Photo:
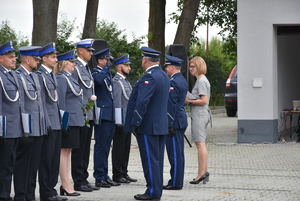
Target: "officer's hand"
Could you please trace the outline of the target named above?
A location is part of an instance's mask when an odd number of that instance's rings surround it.
[[[111,67],[111,64],[107,63],[103,68],[106,72],[109,72]]]
[[[47,129],[47,136],[53,135],[52,134],[52,130],[51,126],[48,126]]]
[[[138,132],[139,128],[138,126],[134,125],[132,125],[132,132],[135,137],[137,137]]]
[[[117,134],[122,134],[124,129],[124,126],[123,125],[119,125],[117,124],[115,128],[116,129],[115,132]]]
[[[67,137],[68,136],[70,131],[69,126],[67,129],[63,129],[61,130],[62,134],[63,137]]]
[[[28,143],[29,139],[29,137],[27,136],[23,136],[25,137],[22,137],[19,139],[19,143],[22,145],[26,145]]]
[[[171,137],[175,136],[175,132],[173,128],[174,127],[170,127],[168,128],[169,134],[170,138]]]
[[[0,145],[3,145],[5,142],[5,138],[2,136],[0,136]]]

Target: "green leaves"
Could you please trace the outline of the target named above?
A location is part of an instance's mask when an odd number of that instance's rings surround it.
[[[87,116],[88,111],[89,112],[92,112],[92,110],[94,106],[94,99],[93,101],[90,97],[88,100],[88,103],[82,108],[84,116],[85,125],[88,127],[90,127],[89,120]]]
[[[72,21],[71,21],[67,19],[67,15],[64,13],[60,13],[60,20],[57,27],[57,31],[56,48],[59,53],[61,53],[66,52],[70,50],[75,48],[73,42],[68,42],[68,41],[70,37],[73,32],[75,24],[75,19]]]
[[[140,46],[144,43],[145,37],[146,36],[136,37],[134,34],[133,37],[132,42],[128,42],[127,36],[128,35],[124,34],[125,30],[120,30],[117,25],[117,24],[113,22],[109,22],[105,20],[100,20],[98,19],[97,23],[96,34],[96,38],[103,39],[107,41],[108,45],[111,49],[110,51],[114,58],[116,59],[125,54],[129,54],[130,56],[131,66],[131,70],[130,75],[126,77],[130,81],[136,81],[139,77],[139,75],[143,74],[144,70],[141,66],[141,61],[142,51],[140,50]],[[114,73],[113,70],[115,69],[112,69],[112,73]]]

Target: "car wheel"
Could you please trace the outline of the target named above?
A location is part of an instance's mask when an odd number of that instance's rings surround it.
[[[226,109],[227,116],[230,117],[235,117],[236,115],[237,110],[235,109]]]

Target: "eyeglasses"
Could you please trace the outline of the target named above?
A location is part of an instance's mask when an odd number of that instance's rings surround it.
[[[197,66],[189,66],[189,68],[195,68]]]

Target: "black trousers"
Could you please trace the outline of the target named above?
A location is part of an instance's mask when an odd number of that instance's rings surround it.
[[[112,157],[112,167],[113,179],[118,179],[121,177],[127,176],[128,170],[128,164],[130,151],[131,145],[131,133],[123,133],[123,127],[117,126],[116,126],[113,140]]]
[[[89,175],[88,171],[90,152],[90,148],[92,133],[94,125],[94,121],[91,120],[89,121],[90,127],[85,126],[81,127],[79,132],[80,138],[80,147],[75,149],[72,149],[71,160],[71,173],[74,184],[74,186],[78,187],[82,185],[85,185],[89,183],[87,180]]]
[[[15,194],[14,201],[23,200],[35,200],[35,191],[37,176],[37,171],[39,167],[41,155],[42,146],[44,137],[40,136],[41,137],[29,137],[27,144],[23,145],[19,143],[17,149],[16,162],[14,170],[14,186]]]
[[[59,169],[60,162],[61,140],[61,130],[53,130],[50,136],[45,136],[44,138],[42,150],[41,154],[41,158],[38,175],[40,198],[45,199],[57,195],[57,191],[56,191],[55,187],[58,181]]]
[[[17,138],[6,138],[4,144],[0,144],[0,160],[1,158],[0,167],[0,200],[12,200],[11,196],[10,198],[11,189],[12,177],[14,169],[15,160],[16,156],[16,151],[18,140]]]

